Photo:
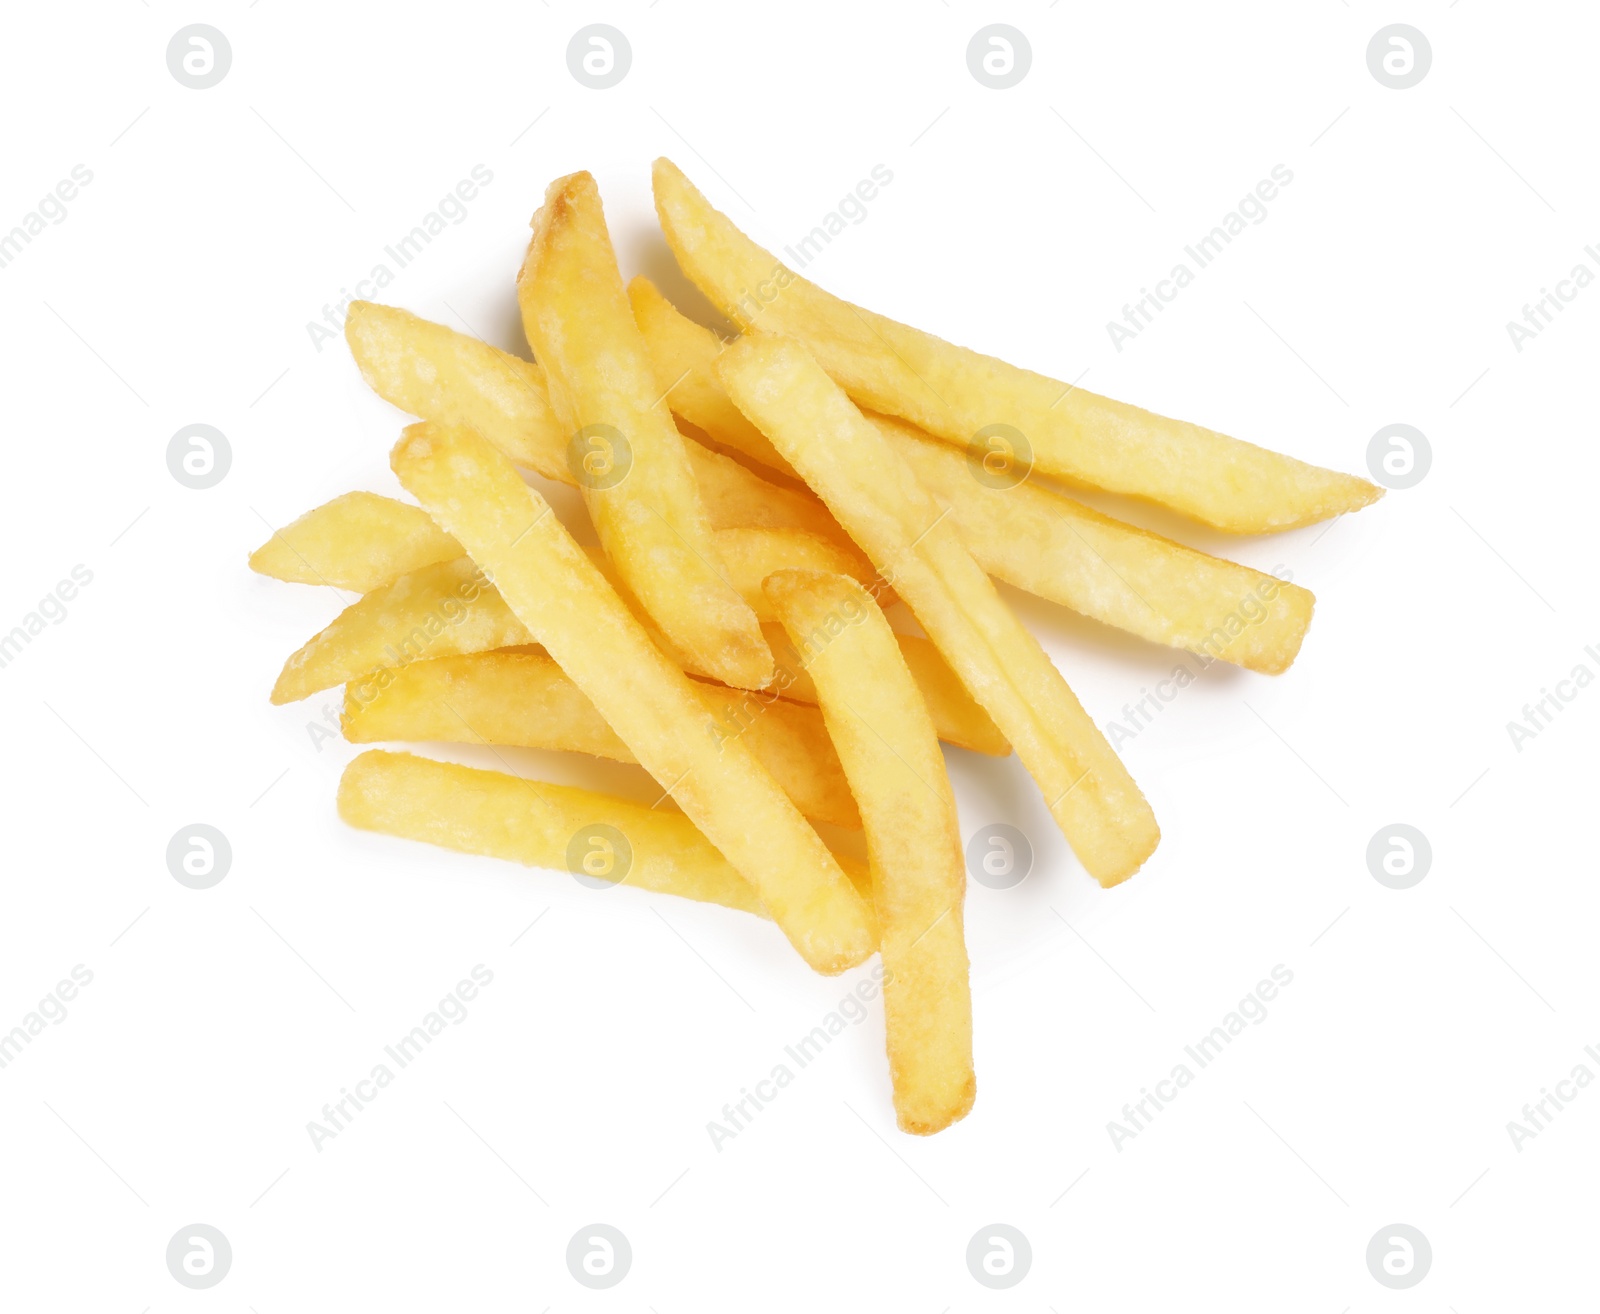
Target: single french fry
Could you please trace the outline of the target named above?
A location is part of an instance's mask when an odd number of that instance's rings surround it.
[[[765,917],[753,889],[682,813],[639,805],[599,793],[395,752],[368,750],[349,762],[338,786],[338,812],[351,826],[468,853],[482,855],[721,905]]]
[[[809,669],[819,691],[822,715],[860,809],[867,843],[883,965],[887,1044],[898,1124],[902,1131],[931,1135],[966,1115],[975,1099],[969,966],[961,919],[966,877],[954,798],[929,714],[882,613],[858,583],[844,576],[786,570],[767,577],[764,588],[797,644],[820,631],[833,637],[813,655]]]
[[[323,584],[364,594],[406,573],[463,555],[460,545],[439,529],[421,508],[370,492],[354,491],[332,499],[279,530],[249,557],[249,566],[253,571],[288,582]]]
[[[1160,840],[1155,818],[1142,793],[1034,637],[1024,628],[967,551],[947,512],[921,487],[911,469],[798,341],[760,334],[746,337],[725,350],[718,362],[719,375],[732,398],[794,465],[897,591],[943,655],[1015,748],[1083,865],[1103,885],[1112,886],[1135,873]]]
[[[473,428],[515,462],[550,480],[576,486],[578,480],[568,463],[569,437],[555,420],[540,367],[473,338],[394,307],[359,300],[351,304],[345,324],[346,340],[365,381],[381,398],[422,420]],[[824,507],[806,490],[773,484],[731,458],[685,438],[685,449],[711,522],[716,527],[794,528],[843,537]]]
[[[799,477],[768,439],[744,417],[719,384],[710,365],[724,344],[715,332],[684,317],[646,277],[634,277],[627,289],[635,319],[646,342],[658,384],[665,392],[671,411],[705,432],[717,445],[738,453],[792,480]]]
[[[287,660],[270,695],[274,705],[292,702],[346,681],[357,699],[367,698],[391,678],[394,670],[424,658],[487,650],[530,642],[527,631],[469,557],[459,557],[402,576],[356,601]]]
[[[545,654],[502,650],[415,662],[399,671],[373,698],[347,697],[342,723],[345,738],[354,744],[389,741],[478,743],[578,752],[629,764],[637,759],[577,686]],[[841,826],[860,827],[860,816],[818,709],[764,694],[747,707],[745,692],[698,682],[693,686],[710,716],[704,732],[718,739],[741,736],[804,816]]]
[[[461,543],[491,578],[505,602],[587,697],[638,759],[747,881],[808,964],[820,972],[837,973],[865,959],[876,942],[871,913],[820,839],[739,737],[717,743],[705,731],[707,713],[686,676],[669,662],[539,496],[488,442],[469,429],[420,424],[407,428],[390,459],[403,486]]]
[[[653,370],[626,297],[593,177],[579,172],[553,181],[532,223],[533,233],[517,283],[525,331],[542,366],[552,408],[579,456],[575,474],[606,554],[634,597],[680,651],[690,653],[720,681],[743,688],[763,688],[772,678],[774,661],[761,636],[757,617],[729,580],[680,435],[656,387]]]
[[[657,212],[669,245],[687,276],[739,327],[793,336],[801,341],[860,406],[901,418],[966,451],[996,432],[1030,448],[1033,465],[1043,473],[1160,503],[1224,531],[1254,533],[1297,527],[1361,508],[1381,496],[1383,489],[1358,477],[1327,470],[1193,424],[1162,417],[952,344],[832,296],[791,271],[717,212],[669,160],[655,162],[654,179]]]
[[[1268,673],[1280,673],[1294,661],[1310,622],[1315,597],[1308,590],[1261,572],[1208,555],[1100,513],[1028,479],[1029,471],[997,436],[991,447],[968,455],[892,417],[868,415],[929,491],[951,513],[972,556],[991,576],[1139,637]],[[717,442],[755,452],[745,433],[753,427],[731,402],[715,377],[715,361],[725,346],[713,332],[685,318],[643,279],[635,279],[629,290],[663,387],[678,379],[667,395],[675,410]]]

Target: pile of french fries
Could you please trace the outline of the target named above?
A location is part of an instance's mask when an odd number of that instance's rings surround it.
[[[549,186],[516,285],[533,363],[393,307],[355,302],[345,334],[363,377],[380,396],[421,421],[403,430],[390,464],[413,503],[352,491],[279,530],[250,559],[258,573],[363,595],[287,660],[271,696],[279,704],[344,684],[343,734],[352,742],[453,742],[563,750],[642,765],[664,792],[654,808],[590,791],[374,748],[349,763],[338,790],[340,816],[357,827],[768,916],[815,971],[837,974],[880,952],[895,1114],[903,1131],[932,1134],[964,1116],[974,1101],[971,1008],[962,909],[966,879],[956,811],[939,740],[991,756],[1016,750],[1084,868],[1108,888],[1132,876],[1155,850],[1160,833],[1145,797],[1041,647],[993,586],[1000,580],[1139,637],[1274,674],[1291,665],[1312,616],[1310,592],[1087,509],[1049,481],[1091,486],[1157,503],[1220,530],[1251,534],[1299,526],[1362,507],[1382,494],[1374,485],[1021,370],[843,302],[804,280],[748,239],[665,158],[653,170],[659,222],[685,274],[741,332],[731,341],[684,317],[645,279],[623,285],[593,177],[575,173]],[[519,468],[580,490],[600,546],[583,549]],[[863,832],[866,867],[826,845],[811,821]],[[884,612],[908,612],[927,637],[896,631]]]

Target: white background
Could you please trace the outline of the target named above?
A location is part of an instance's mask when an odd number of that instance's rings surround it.
[[[9,1029],[80,962],[95,979],[1,1075],[0,1304],[17,1310],[688,1309],[1501,1310],[1590,1304],[1600,1090],[1589,1088],[1519,1153],[1505,1126],[1600,1041],[1592,688],[1518,753],[1505,728],[1600,642],[1591,570],[1598,290],[1588,290],[1519,354],[1504,328],[1600,241],[1593,10],[1577,4],[864,4],[346,4],[113,2],[8,7],[0,61],[6,144],[0,230],[83,163],[94,180],[0,275],[8,437],[0,629],[18,623],[78,563],[94,580],[0,675],[8,753],[0,1030]],[[927,1142],[895,1131],[879,1015],[853,1028],[720,1153],[705,1126],[835,1005],[852,982],[809,975],[772,926],[735,914],[352,832],[333,811],[347,745],[312,741],[328,696],[277,709],[266,698],[281,661],[346,600],[250,575],[244,559],[273,526],[350,487],[397,493],[386,460],[403,418],[366,392],[340,341],[318,352],[306,329],[478,163],[494,180],[384,298],[524,352],[511,281],[546,182],[583,167],[599,179],[625,275],[647,270],[679,294],[649,201],[648,163],[664,152],[768,247],[797,240],[880,162],[895,180],[806,273],[855,301],[1024,365],[1334,467],[1362,472],[1375,430],[1409,422],[1432,440],[1429,476],[1355,517],[1270,539],[1230,542],[1142,511],[1124,513],[1265,569],[1284,564],[1319,600],[1301,659],[1281,678],[1215,667],[1123,750],[1163,824],[1162,848],[1131,884],[1102,893],[1074,862],[1020,766],[951,753],[965,833],[1006,820],[1034,837],[1038,866],[1019,888],[969,894],[979,1100],[966,1121]],[[1040,604],[1018,603],[1102,724],[1182,660]],[[495,974],[469,1013],[320,1153],[305,1127],[477,963]],[[1294,183],[1150,328],[1118,354],[1104,326],[1279,163]],[[1268,1014],[1120,1152],[1105,1127],[1278,963],[1295,974]],[[624,1283],[592,1293],[567,1274],[567,1239],[595,1220],[623,1229],[634,1252]],[[222,1229],[235,1257],[221,1286],[189,1292],[166,1271],[168,1238],[195,1221]],[[634,64],[619,87],[594,92],[567,73],[567,40],[595,20],[626,32]],[[228,835],[233,867],[209,892],[178,886],[163,856],[174,831],[198,820]],[[995,1221],[1021,1228],[1034,1251],[1022,1285],[992,1293],[967,1273],[968,1238]],[[1390,1292],[1367,1272],[1367,1240],[1396,1221],[1424,1231],[1434,1262],[1420,1287]],[[965,65],[968,38],[994,20],[1025,32],[1033,68],[1011,91],[980,87]],[[1392,21],[1425,31],[1434,65],[1418,87],[1390,91],[1367,71],[1367,41]],[[219,86],[194,92],[168,74],[167,41],[191,21],[224,31],[234,62]],[[233,467],[214,489],[182,488],[165,466],[172,433],[198,421],[227,434]],[[1428,878],[1397,893],[1368,874],[1368,839],[1398,820],[1432,840]],[[518,769],[652,796],[640,772],[525,754]]]

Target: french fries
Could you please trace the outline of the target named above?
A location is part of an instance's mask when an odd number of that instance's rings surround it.
[[[705,731],[707,714],[685,675],[667,660],[536,492],[525,484],[505,458],[472,430],[419,423],[406,430],[390,459],[399,481],[490,575],[505,602],[585,694],[641,763],[743,876],[807,963],[824,974],[839,972],[865,959],[876,943],[872,915],[824,845],[739,737],[716,743]]]
[[[516,463],[554,482],[575,486],[578,480],[567,462],[568,438],[554,417],[540,368],[504,351],[398,308],[358,300],[351,304],[345,326],[346,341],[365,381],[383,399],[422,420],[473,428]],[[805,490],[774,485],[729,457],[687,439],[684,446],[711,522],[717,527],[795,528],[838,537],[841,532],[821,504]]]
[[[666,238],[684,272],[728,318],[744,329],[790,335],[801,341],[861,407],[899,417],[967,451],[985,431],[1002,425],[1030,445],[1033,466],[1046,474],[1160,503],[1221,530],[1248,534],[1302,526],[1368,505],[1384,491],[1363,479],[1320,468],[1190,423],[1165,418],[956,346],[832,296],[786,268],[713,208],[674,164],[663,158],[653,166],[657,211]]]
[[[910,468],[800,343],[792,339],[762,335],[743,338],[720,356],[717,370],[731,397],[806,479],[897,591],[968,688],[1012,743],[1086,870],[1105,886],[1115,885],[1136,872],[1156,846],[1160,833],[1145,797],[1032,635],[1022,626],[966,550],[945,512],[918,483]]]
[[[543,368],[551,407],[569,439],[568,457],[606,553],[632,594],[677,648],[729,685],[755,689],[771,683],[774,661],[761,636],[758,619],[727,578],[682,440],[658,393],[650,361],[627,300],[593,178],[583,172],[553,181],[533,222],[533,234],[517,284],[525,331]]]
[[[1309,591],[1270,575],[1205,554],[1111,518],[1027,479],[1029,471],[1002,449],[971,458],[898,419],[868,415],[955,522],[972,557],[994,578],[1140,637],[1267,673],[1280,673],[1293,662],[1308,628],[1315,599]],[[629,292],[663,387],[677,379],[667,398],[675,410],[717,442],[763,459],[748,432],[754,428],[732,403],[715,377],[715,363],[724,346],[712,331],[685,318],[644,279],[634,279]]]
[[[272,537],[252,554],[248,562],[253,571],[289,582],[328,585],[363,594],[390,582],[399,576],[461,555],[460,545],[441,531],[420,508],[376,494],[358,491],[341,495],[273,533]]]
[[[629,764],[637,760],[588,699],[548,656],[541,653],[506,650],[414,662],[395,672],[392,679],[367,699],[349,691],[341,724],[346,739],[356,744],[386,741],[479,743],[578,752]],[[740,736],[804,816],[844,827],[859,827],[861,818],[818,710],[768,695],[756,700],[743,692],[699,682],[693,686],[710,716],[705,731],[715,739]]]
[[[767,578],[764,588],[796,644],[817,644],[808,669],[818,688],[823,717],[861,811],[869,853],[874,905],[878,917],[888,1051],[898,1123],[903,1132],[934,1134],[967,1114],[977,1093],[972,1060],[972,1012],[962,914],[966,878],[954,799],[929,716],[883,615],[866,592],[845,576],[784,570]]]

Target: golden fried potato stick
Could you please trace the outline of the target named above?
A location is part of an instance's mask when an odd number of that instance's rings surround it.
[[[1296,527],[1361,508],[1381,496],[1383,489],[1357,477],[1327,470],[1193,424],[1168,419],[962,348],[834,297],[789,270],[717,212],[671,162],[663,158],[654,165],[655,198],[661,225],[680,266],[701,291],[739,327],[793,336],[801,341],[860,406],[901,418],[964,450],[997,433],[1031,450],[1033,466],[1044,473],[1162,504],[1222,530],[1249,534]]]
[[[401,669],[416,661],[533,644],[532,635],[467,557],[402,576],[352,604],[287,660],[271,696],[274,703],[294,702],[341,683],[348,683],[347,699],[362,704],[377,696]],[[942,738],[955,745],[985,754],[1003,756],[1011,751],[1008,743],[928,640],[900,634],[903,657],[916,676]],[[781,624],[763,622],[762,633],[774,652],[784,651],[783,667],[773,690],[786,698],[815,705],[817,699],[800,655],[793,652]],[[745,692],[738,704],[747,718],[769,703],[765,692]],[[640,624],[664,652],[667,640],[641,615]],[[603,555],[593,554],[597,568],[606,573]],[[708,676],[704,669],[690,667],[690,674]]]
[[[708,716],[688,678],[667,659],[536,492],[523,482],[509,461],[472,430],[423,423],[408,428],[390,456],[401,484],[462,544],[493,581],[504,601],[588,698],[651,775],[744,877],[808,964],[823,973],[836,973],[863,961],[876,943],[872,915],[826,847],[738,736],[718,742],[706,731]]]
[[[248,566],[258,573],[289,582],[326,585],[364,594],[412,571],[463,555],[459,544],[442,532],[420,508],[369,492],[357,491],[344,494],[302,515],[291,524],[274,531],[272,537],[251,555]]]
[[[657,388],[647,351],[633,319],[592,175],[578,172],[552,182],[532,223],[533,233],[517,283],[525,331],[544,372],[551,407],[569,439],[569,460],[605,551],[630,592],[673,643],[726,684],[755,689],[769,684],[774,666],[755,615],[728,579],[681,437]]]
[[[595,792],[394,752],[370,750],[354,758],[345,769],[337,794],[339,815],[351,826],[464,852],[559,870],[765,915],[752,888],[681,812],[649,808]]]
[[[1050,810],[1087,870],[1104,886],[1114,885],[1136,872],[1160,840],[1151,808],[1098,728],[1085,712],[1036,639],[1023,627],[965,548],[950,517],[920,485],[911,469],[797,340],[758,334],[745,337],[722,353],[717,369],[731,397],[797,468],[901,596],[940,651],[1015,748],[1042,791]]]
[[[875,585],[882,607],[893,602],[893,594],[876,579],[876,572],[858,550],[842,548],[836,540],[802,530],[750,529],[717,529],[714,539],[731,582],[762,621],[775,621],[761,584],[768,574],[783,569],[803,569],[848,575],[870,589]]]
[[[1139,637],[1267,673],[1280,673],[1294,661],[1310,622],[1315,597],[1308,590],[1258,571],[1207,555],[1100,513],[1027,479],[1029,471],[1000,441],[969,456],[898,419],[868,415],[929,491],[951,513],[972,556],[991,576]],[[667,398],[676,411],[718,443],[756,453],[745,432],[754,428],[732,403],[715,377],[715,361],[725,346],[712,331],[687,319],[643,279],[635,279],[629,290],[663,387],[678,378]],[[725,428],[729,409],[740,424]]]
[[[578,480],[567,462],[568,439],[551,410],[542,373],[537,366],[473,338],[395,307],[359,301],[352,303],[345,324],[346,340],[363,377],[373,391],[396,407],[427,421],[473,428],[514,461],[550,480],[576,486]],[[819,502],[806,490],[772,484],[731,458],[685,438],[685,448],[710,519],[716,527],[798,528],[843,538],[837,526]]]
[[[830,636],[814,653],[809,668],[819,690],[822,715],[862,814],[883,960],[887,1047],[900,1130],[927,1136],[966,1116],[975,1098],[968,957],[963,935],[962,907],[966,878],[954,798],[931,721],[886,619],[867,593],[846,576],[784,570],[767,578],[764,588],[797,645],[821,633]]]
[[[636,758],[581,691],[546,654],[503,650],[415,662],[395,672],[393,679],[370,699],[348,694],[342,721],[344,737],[354,744],[391,741],[476,743],[578,752],[629,764]],[[717,739],[740,735],[804,816],[844,827],[860,827],[860,816],[818,709],[765,694],[751,695],[722,686],[696,682],[694,688],[711,718],[705,732]],[[747,709],[746,698],[763,699]]]

